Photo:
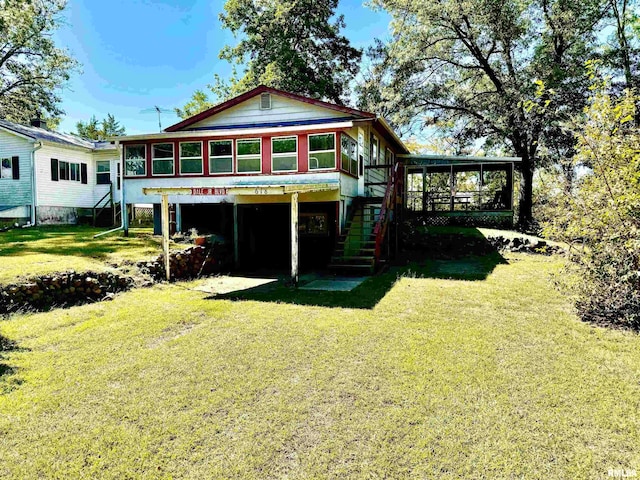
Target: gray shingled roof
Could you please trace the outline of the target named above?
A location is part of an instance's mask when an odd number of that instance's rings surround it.
[[[95,142],[83,139],[77,136],[68,134],[61,133],[31,126],[27,126],[0,119],[0,127],[31,138],[41,141],[69,146],[80,147],[95,150],[106,150],[115,149],[115,146],[107,142]]]

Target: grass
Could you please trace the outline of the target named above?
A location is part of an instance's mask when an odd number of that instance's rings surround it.
[[[0,324],[0,334],[16,343],[0,361],[6,374],[0,381],[0,478],[505,478],[606,478],[610,468],[640,469],[640,338],[637,334],[594,327],[578,322],[566,298],[549,287],[549,275],[560,267],[557,259],[513,254],[478,280],[466,280],[463,265],[454,268],[457,279],[396,277],[393,272],[371,279],[355,295],[369,298],[353,304],[358,307],[323,306],[324,293],[280,291],[259,299],[211,299],[191,288],[195,283],[164,285],[122,293],[114,301],[47,313],[17,316]],[[445,274],[442,264],[432,278]],[[430,273],[429,263],[417,275]]]
[[[12,283],[20,278],[73,269],[77,271],[97,270],[102,271],[110,268],[109,264],[138,261],[153,257],[161,252],[161,244],[159,238],[153,238],[150,229],[130,229],[130,236],[125,238],[122,233],[118,232],[94,239],[94,235],[105,230],[89,227],[77,226],[24,228],[0,233],[0,284]]]

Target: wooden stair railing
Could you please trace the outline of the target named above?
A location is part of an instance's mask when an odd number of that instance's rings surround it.
[[[387,183],[387,185],[383,199],[379,216],[373,232],[375,236],[375,258],[376,264],[380,261],[382,253],[382,247],[385,240],[390,217],[395,207],[397,196],[397,191],[401,181],[401,165],[398,161],[393,167]]]
[[[96,226],[96,222],[99,217],[105,209],[109,208],[113,211],[114,207],[113,196],[113,185],[112,181],[109,185],[109,191],[94,205],[92,209],[93,215],[93,225]],[[104,202],[104,205],[100,206],[103,202]]]

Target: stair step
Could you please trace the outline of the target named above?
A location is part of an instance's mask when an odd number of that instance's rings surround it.
[[[331,264],[328,266],[330,270],[335,270],[343,272],[346,271],[356,271],[361,272],[365,271],[373,274],[374,268],[372,265],[360,265],[338,264]]]
[[[355,260],[362,261],[367,261],[367,262],[376,260],[374,256],[363,256],[357,255],[345,256],[341,256],[335,255],[332,257],[332,261],[357,261]]]

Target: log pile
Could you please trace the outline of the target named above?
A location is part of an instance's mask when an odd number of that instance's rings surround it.
[[[127,290],[134,284],[132,279],[107,272],[98,273],[92,272],[77,273],[73,271],[59,273],[31,278],[25,282],[12,284],[0,287],[0,314],[31,310],[44,311],[52,308],[76,305],[112,298],[113,294]]]
[[[225,267],[229,264],[228,254],[224,245],[220,244],[216,244],[211,246],[196,246],[190,247],[184,250],[170,253],[170,268],[171,280],[185,279],[189,279],[220,272]],[[142,273],[150,275],[156,281],[165,279],[164,255],[161,255],[150,262],[141,262],[138,265]]]

